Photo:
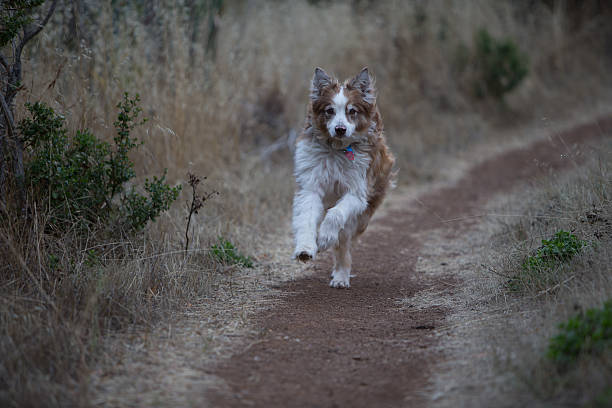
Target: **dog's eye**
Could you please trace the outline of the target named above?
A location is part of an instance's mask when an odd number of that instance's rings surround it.
[[[354,108],[350,108],[348,113],[352,116],[357,114],[357,112]]]
[[[329,115],[333,115],[334,113],[334,109],[330,107],[331,108],[327,108],[326,111],[326,113]]]

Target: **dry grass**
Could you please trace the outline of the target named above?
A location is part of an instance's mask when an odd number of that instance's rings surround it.
[[[177,245],[150,232],[140,236],[123,237],[112,241],[102,238],[93,231],[85,237],[79,233],[67,233],[63,236],[52,236],[32,226],[3,225],[0,238],[3,259],[7,261],[1,268],[3,278],[2,290],[0,350],[3,356],[0,374],[3,384],[0,400],[4,406],[27,406],[43,399],[46,406],[82,405],[87,398],[87,370],[97,360],[105,336],[118,330],[122,331],[133,326],[149,326],[209,294],[227,268],[206,255],[208,249],[183,252]]]
[[[70,9],[60,10],[53,21],[27,52],[24,68],[25,89],[19,102],[45,100],[65,115],[71,129],[87,127],[105,139],[111,139],[116,103],[124,91],[140,94],[149,123],[138,134],[146,143],[133,158],[142,178],[168,168],[171,181],[182,182],[188,172],[209,176],[203,188],[220,190],[220,196],[210,201],[195,220],[190,253],[182,253],[187,195],[141,237],[126,237],[111,242],[91,236],[69,235],[60,237],[44,235],[44,213],[33,223],[4,225],[0,231],[0,254],[8,261],[2,270],[1,342],[0,399],[8,406],[35,404],[43,394],[49,406],[86,404],[87,385],[79,380],[98,351],[101,335],[136,324],[146,325],[183,307],[192,299],[208,295],[223,269],[205,256],[211,243],[221,235],[237,244],[241,251],[266,259],[268,238],[284,231],[289,216],[292,188],[290,148],[287,143],[301,127],[310,77],[315,66],[322,66],[344,78],[367,64],[375,74],[388,138],[398,157],[401,182],[437,177],[441,160],[502,130],[518,129],[542,117],[570,117],[576,105],[584,112],[610,94],[609,72],[611,63],[603,46],[610,35],[605,17],[586,13],[586,24],[570,30],[572,19],[564,9],[541,5],[527,11],[513,2],[478,1],[467,4],[442,2],[393,2],[227,2],[218,15],[204,15],[199,36],[194,36],[183,3],[142,10],[136,6],[124,6],[119,13],[110,2],[79,2],[91,11],[82,15],[77,37],[65,39]],[[486,26],[493,34],[512,37],[531,59],[529,78],[501,105],[475,99],[470,90],[471,70],[457,71],[458,50],[471,46],[475,29]],[[217,30],[215,54],[207,52],[206,30],[212,20]]]
[[[588,406],[610,390],[610,353],[592,356],[585,354],[567,371],[545,358],[550,337],[558,333],[558,324],[582,311],[602,305],[612,292],[609,263],[612,247],[612,239],[609,221],[612,214],[610,171],[612,144],[605,138],[580,153],[587,162],[562,173],[550,173],[527,187],[521,187],[490,202],[482,211],[491,215],[457,239],[449,239],[440,232],[427,232],[417,267],[417,273],[444,279],[458,279],[463,283],[448,290],[430,292],[424,291],[401,302],[426,308],[433,305],[445,307],[452,311],[444,325],[436,329],[440,340],[439,350],[446,357],[438,362],[431,391],[432,405],[438,407],[472,406],[483,407],[493,406],[508,407]],[[567,263],[553,268],[536,284],[529,282],[520,286],[508,284],[512,277],[522,272],[522,263],[540,244],[542,238],[548,238],[560,229],[573,232],[581,238],[595,243]],[[567,159],[577,159],[574,151]],[[443,261],[446,265],[442,271],[439,265]]]
[[[529,199],[524,218],[517,223],[507,224],[494,246],[503,256],[498,255],[495,270],[508,277],[523,273],[522,262],[540,243],[541,239],[547,239],[559,230],[570,231],[590,244],[582,252],[567,263],[552,267],[547,273],[541,273],[541,282],[521,282],[510,290],[505,277],[497,281],[498,296],[510,302],[512,313],[528,310],[535,311],[528,318],[512,319],[507,331],[495,337],[499,347],[506,346],[500,368],[506,370],[510,368],[520,380],[518,387],[528,391],[529,399],[533,398],[541,404],[558,404],[571,406],[593,404],[607,392],[612,381],[610,350],[601,355],[581,355],[576,364],[565,370],[547,360],[544,355],[550,338],[558,332],[557,325],[580,312],[593,307],[600,307],[612,294],[612,281],[609,262],[612,256],[612,186],[611,181],[612,145],[608,139],[605,143],[584,153],[589,157],[588,165],[578,168],[570,176],[560,177],[553,175],[548,180],[535,184],[527,195]],[[609,394],[606,401],[602,406],[610,403]],[[505,335],[511,338],[500,339]]]
[[[474,406],[581,406],[594,403],[608,391],[611,380],[609,351],[601,355],[583,355],[568,369],[561,369],[545,357],[550,338],[558,332],[558,324],[582,311],[602,305],[612,294],[609,260],[612,253],[612,208],[610,179],[612,146],[608,140],[582,152],[588,162],[565,174],[552,174],[523,191],[493,205],[491,213],[516,215],[512,217],[503,217],[485,223],[473,243],[475,250],[483,253],[481,262],[469,261],[472,267],[482,272],[478,277],[468,273],[465,292],[460,293],[461,304],[467,301],[470,311],[459,315],[453,329],[461,333],[462,347],[452,353],[475,356],[473,368],[456,368],[452,370],[470,380],[454,380],[457,391],[453,394],[455,403],[470,398]],[[540,245],[541,239],[547,239],[559,230],[570,231],[592,244],[567,263],[555,266],[542,275],[539,282],[530,281],[508,284],[515,275],[523,273],[522,262]],[[449,349],[459,346],[451,343]]]

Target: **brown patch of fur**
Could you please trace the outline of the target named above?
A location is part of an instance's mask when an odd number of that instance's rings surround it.
[[[304,140],[308,140],[312,138],[312,135],[311,130],[313,126],[313,119],[312,104],[309,104],[307,113],[304,125],[304,127],[301,133],[296,139],[296,144]]]
[[[372,120],[375,124],[375,128],[371,130],[369,135],[371,146],[368,152],[371,159],[369,167],[366,174],[368,187],[368,206],[366,210],[360,218],[357,233],[358,235],[364,232],[373,214],[383,201],[386,194],[393,181],[395,174],[392,170],[395,162],[395,158],[388,147],[383,133],[383,129],[381,117],[377,107],[374,107],[375,111]]]
[[[312,111],[312,115],[313,125],[316,125],[317,129],[319,130],[328,137],[329,137],[326,125],[329,116],[325,111],[328,106],[332,103],[335,96],[340,90],[340,84],[335,80],[333,80],[330,85],[321,88],[319,92],[319,97],[310,104],[311,106],[310,110]]]
[[[373,109],[376,107],[364,101],[362,95],[362,91],[359,89],[347,84],[344,92],[350,104],[357,110],[357,114],[355,118],[351,118],[356,126],[356,132],[365,132],[370,125]]]

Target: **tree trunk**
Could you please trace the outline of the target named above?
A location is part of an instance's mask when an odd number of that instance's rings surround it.
[[[13,38],[13,52],[11,64],[0,52],[0,64],[5,73],[0,79],[7,86],[0,90],[0,108],[2,121],[4,125],[0,131],[0,201],[7,201],[7,183],[8,177],[7,172],[8,162],[12,159],[14,163],[14,175],[17,188],[18,205],[25,216],[26,210],[25,175],[23,162],[24,148],[23,143],[15,133],[14,110],[14,100],[21,87],[22,66],[21,57],[24,46],[41,31],[48,22],[57,6],[58,0],[53,0],[43,19],[24,26],[22,35],[18,43]]]
[[[2,177],[6,177],[6,161],[5,148],[7,144],[5,135],[8,135],[9,141],[14,142],[14,151],[15,155],[14,160],[14,171],[18,192],[18,203],[23,213],[25,213],[25,176],[23,160],[23,143],[17,136],[15,132],[15,125],[13,117],[13,110],[11,106],[0,92],[0,110],[2,111],[3,123],[3,132],[0,136],[0,143],[2,150],[1,156],[2,160]],[[3,179],[1,189],[5,190],[6,186]],[[4,199],[6,196],[2,190],[2,199]]]

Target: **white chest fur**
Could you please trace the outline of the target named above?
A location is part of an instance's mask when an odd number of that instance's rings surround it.
[[[339,151],[317,142],[305,140],[299,142],[296,147],[295,158],[295,176],[299,189],[315,192],[323,199],[327,207],[331,206],[346,193],[350,193],[358,197],[367,197],[366,173],[369,165],[370,159],[369,155],[355,150],[354,160],[350,160],[343,151]]]

